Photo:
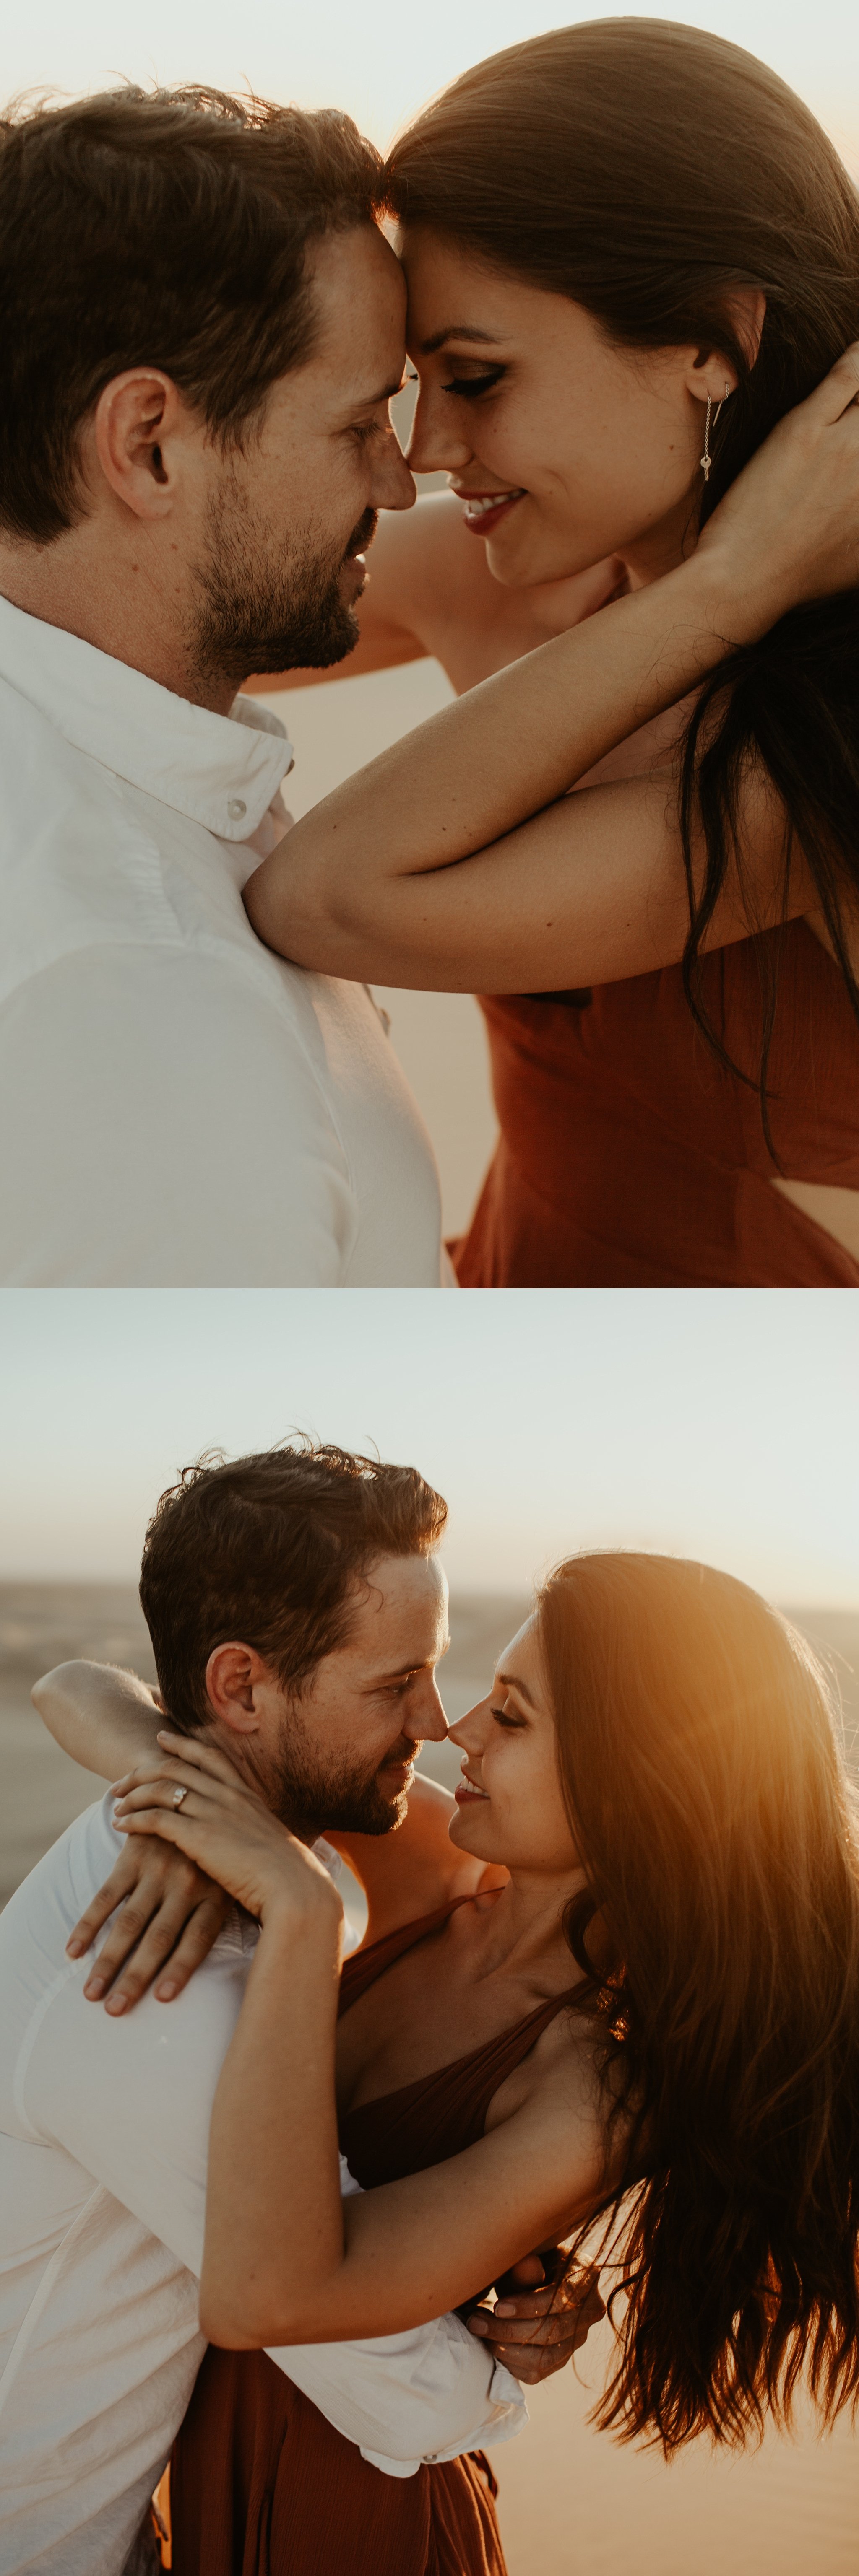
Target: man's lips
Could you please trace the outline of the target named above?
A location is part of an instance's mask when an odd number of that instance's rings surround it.
[[[466,491],[458,491],[456,496],[462,500],[464,524],[472,533],[486,536],[525,494],[522,486],[505,492],[479,494]]]
[[[380,1766],[380,1773],[388,1778],[395,1777],[406,1777],[413,1772],[420,1746],[416,1744],[410,1752],[387,1758]]]

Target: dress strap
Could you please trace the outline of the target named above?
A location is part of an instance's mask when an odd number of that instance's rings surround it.
[[[462,1896],[411,1922],[397,1928],[374,1943],[355,1952],[344,1962],[341,1977],[338,2018],[343,2016],[387,1969],[401,1956],[442,1927],[458,1907],[473,1900],[467,1896]]]
[[[578,1985],[541,2003],[528,2015],[475,2050],[387,2094],[376,2097],[342,2115],[339,2142],[356,2179],[368,2188],[440,2162],[473,2144],[483,2135],[487,2111],[496,2091],[530,2052],[558,2012],[578,2002],[582,1981]]]

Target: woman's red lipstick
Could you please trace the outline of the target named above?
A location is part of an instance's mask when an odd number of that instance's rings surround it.
[[[522,488],[496,494],[490,493],[483,494],[460,491],[456,494],[463,504],[464,524],[469,531],[485,538],[524,495]]]

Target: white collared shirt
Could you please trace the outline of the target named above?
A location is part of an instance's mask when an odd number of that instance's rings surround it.
[[[76,1821],[14,1894],[0,1919],[0,2576],[118,2576],[186,2409],[204,2347],[198,2315],[209,2122],[218,2077],[233,2032],[258,1934],[237,1912],[182,1996],[165,2007],[150,1992],[127,2018],[113,2019],[82,1996],[90,1960],[70,1962],[64,1952],[70,1930],[116,1860],[118,1845],[110,1793]],[[399,2335],[273,2351],[271,2357],[341,2433],[381,2470],[399,2476],[517,2432],[528,2416],[520,2386],[453,2315]]]
[[[28,616],[0,596],[0,1285],[29,1286],[439,1286],[441,1209],[430,1141],[368,991],[281,962],[256,941],[242,906],[241,888],[288,822],[278,793],[292,756],[280,720],[245,698],[224,718],[192,704],[64,630]]]

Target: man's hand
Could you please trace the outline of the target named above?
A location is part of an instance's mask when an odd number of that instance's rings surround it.
[[[598,2288],[597,2269],[566,2271],[563,2257],[546,2251],[525,2256],[495,2285],[499,2297],[494,2310],[478,2305],[467,2319],[470,2332],[492,2343],[495,2358],[525,2385],[533,2385],[562,2369],[585,2344],[589,2331],[606,2313]]]
[[[132,2007],[154,1982],[157,1999],[168,2002],[181,1992],[216,1940],[232,1904],[222,1888],[183,1855],[152,1837],[128,1840],[110,1875],[75,1926],[67,1944],[68,1955],[75,1958],[88,1951],[112,1913],[116,1919],[93,1964],[83,1990],[88,2001],[99,2002],[106,1997],[105,2009],[114,2016]]]

